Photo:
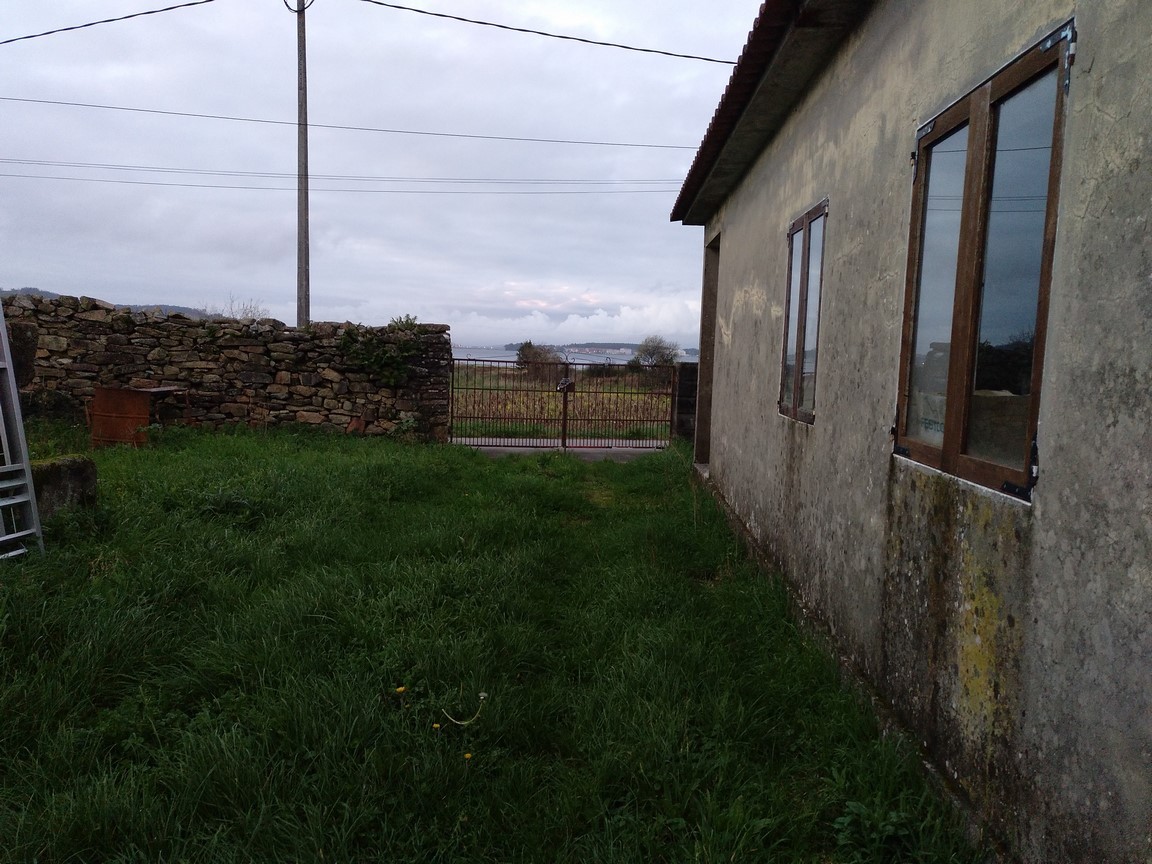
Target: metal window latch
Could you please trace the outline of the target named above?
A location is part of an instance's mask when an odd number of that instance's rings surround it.
[[[1031,446],[1029,464],[1029,477],[1028,481],[1029,489],[1034,488],[1038,482],[1039,472],[1038,433],[1033,436]]]

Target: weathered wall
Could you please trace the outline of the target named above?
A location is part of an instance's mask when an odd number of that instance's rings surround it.
[[[410,340],[415,354],[404,362],[402,380],[387,385],[341,348],[341,337],[348,325],[317,323],[306,329],[291,328],[278,321],[193,320],[180,315],[162,316],[120,308],[88,298],[43,298],[24,295],[4,298],[4,317],[16,328],[28,321],[37,327],[35,374],[27,388],[31,399],[54,395],[81,407],[97,385],[146,387],[177,386],[184,392],[163,401],[161,415],[203,425],[302,423],[371,434],[407,433],[442,442],[448,439],[451,347],[446,325],[422,324],[410,333],[389,334],[382,328],[371,331],[391,339]]]
[[[1072,1],[928,0],[915,4],[880,1],[705,231],[706,243],[720,236],[708,475],[760,545],[781,564],[805,606],[827,626],[851,661],[875,685],[987,820],[1028,864],[1152,861],[1152,262],[1147,203],[1152,196],[1152,77],[1147,47],[1152,36],[1152,4],[1141,0],[1097,0],[1078,9]],[[1041,476],[1030,505],[949,477],[891,455],[911,199],[909,157],[918,127],[1074,14],[1080,39],[1070,89],[1040,422]],[[826,196],[829,200],[819,341],[820,361],[814,425],[794,423],[777,414],[789,222]]]

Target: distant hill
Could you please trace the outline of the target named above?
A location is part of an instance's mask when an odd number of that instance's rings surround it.
[[[193,319],[201,319],[211,317],[204,309],[176,305],[160,304],[122,304],[134,312],[145,311],[157,311],[161,314],[182,314]],[[16,289],[0,289],[0,297],[6,296],[25,295],[47,298],[57,298],[64,295],[53,292],[31,287]]]
[[[538,347],[563,351],[564,350],[581,351],[587,348],[589,351],[622,350],[635,351],[640,343],[606,342],[581,342],[562,345],[539,345]],[[504,344],[504,351],[517,351],[523,343],[516,342]]]
[[[581,342],[555,346],[538,345],[538,347],[556,350],[561,352],[568,351],[591,353],[602,351],[634,351],[638,348],[640,343],[611,342]],[[508,343],[503,346],[505,351],[517,351],[523,343],[519,342]],[[699,354],[699,348],[682,349],[685,355],[694,356]]]

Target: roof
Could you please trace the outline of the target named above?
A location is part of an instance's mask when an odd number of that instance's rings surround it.
[[[761,5],[747,41],[686,178],[672,212],[671,220],[693,225],[704,225],[715,213],[781,127],[838,48],[872,6],[872,0],[766,0]]]

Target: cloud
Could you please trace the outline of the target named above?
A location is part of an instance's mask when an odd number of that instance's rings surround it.
[[[295,19],[278,4],[212,4],[13,44],[0,55],[1,95],[285,120],[286,126],[2,101],[0,152],[4,158],[285,174],[281,177],[187,174],[7,164],[0,172],[184,184],[206,183],[287,188],[283,191],[208,189],[0,177],[0,221],[6,236],[0,285],[100,296],[115,302],[225,304],[229,297],[254,298],[284,320],[295,320],[296,71]],[[693,151],[582,146],[312,129],[312,317],[380,324],[401,313],[450,324],[457,342],[632,340],[654,331],[694,346],[698,324],[700,233],[666,221]],[[601,48],[472,26],[353,2],[315,4],[308,14],[310,119],[315,123],[511,136],[697,145],[730,73],[729,67]],[[527,8],[484,0],[436,0],[437,11],[649,47],[736,58],[756,9],[722,4],[703,13],[694,1],[541,0]],[[82,23],[97,17],[86,0],[5,0],[5,29],[15,35]],[[659,191],[619,193],[628,186],[556,186],[373,182],[352,177],[673,180]],[[135,0],[106,0],[100,17],[140,11]],[[557,190],[569,193],[611,189],[613,194],[490,194]]]

